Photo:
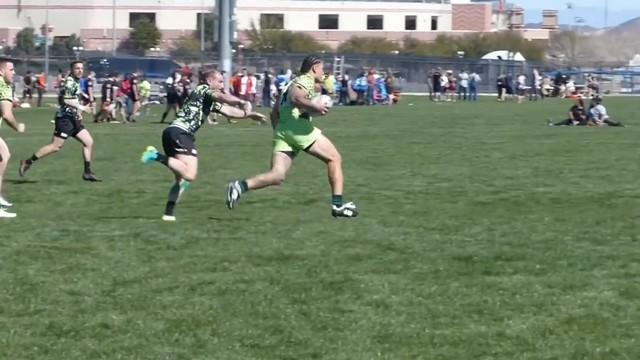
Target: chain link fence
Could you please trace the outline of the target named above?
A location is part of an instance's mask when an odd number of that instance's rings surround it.
[[[398,79],[404,93],[425,93],[429,91],[428,79],[433,71],[439,69],[442,73],[451,70],[455,75],[464,70],[469,73],[475,72],[483,79],[476,85],[479,93],[496,93],[496,80],[501,75],[511,75],[515,77],[519,74],[525,74],[530,81],[533,77],[533,70],[537,69],[540,73],[555,77],[557,69],[548,65],[529,62],[506,60],[492,60],[457,58],[443,58],[397,55],[347,55],[321,54],[325,62],[325,69],[332,73],[335,66],[340,65],[343,72],[348,74],[352,79],[372,68],[382,72],[392,71]],[[576,68],[563,71],[567,76],[571,76],[577,84],[584,84],[586,74],[592,73],[598,78],[602,91],[609,93],[640,93],[640,68],[628,67],[592,67],[590,68]],[[296,71],[306,54],[266,54],[244,53],[240,50],[234,53],[232,72],[236,73],[245,68],[250,72],[260,74],[267,70],[276,75],[283,70]],[[180,65],[188,65],[196,71],[201,67],[219,68],[218,55],[214,52],[181,54],[174,51],[169,58]],[[17,59],[16,70],[19,75],[24,75],[28,69],[37,74],[44,70],[44,57],[35,57],[30,59]],[[76,56],[50,57],[48,81],[53,81],[59,69],[66,70],[70,61],[75,60]],[[79,59],[86,59],[100,57],[110,57],[111,53],[93,52],[88,51],[78,55]],[[147,58],[168,58],[163,54],[156,54]],[[338,64],[335,59],[344,57],[344,63]],[[18,90],[22,84],[17,84]]]

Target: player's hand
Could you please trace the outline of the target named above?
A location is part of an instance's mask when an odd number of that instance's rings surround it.
[[[267,118],[264,114],[253,112],[249,114],[248,117],[249,118],[253,120],[257,121],[262,124],[264,124],[267,122]]]
[[[316,104],[314,107],[315,112],[320,113],[318,114],[323,115],[327,114],[329,109],[326,105],[322,104]]]
[[[17,132],[20,133],[24,133],[26,130],[26,125],[23,123],[18,123],[17,126]]]

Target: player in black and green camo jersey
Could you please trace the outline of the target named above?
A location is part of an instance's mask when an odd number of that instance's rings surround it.
[[[70,64],[71,73],[64,81],[59,94],[58,101],[60,106],[55,115],[55,127],[51,143],[44,146],[34,153],[31,158],[21,161],[19,173],[22,178],[29,168],[38,160],[48,155],[56,153],[61,150],[65,142],[71,135],[83,145],[84,169],[82,177],[83,180],[93,182],[100,181],[93,173],[91,169],[91,165],[93,141],[91,134],[83,127],[81,113],[85,112],[89,114],[93,114],[93,106],[86,106],[81,104],[81,94],[79,81],[83,74],[84,68],[82,61],[75,61]]]
[[[216,71],[210,71],[201,75],[200,84],[190,94],[181,110],[177,114],[177,118],[163,131],[162,142],[164,154],[160,153],[153,146],[149,146],[142,154],[141,161],[146,164],[156,161],[168,167],[175,174],[175,182],[169,192],[164,214],[161,220],[170,221],[175,221],[174,211],[176,203],[189,184],[196,179],[198,163],[194,136],[212,110],[232,118],[250,118],[257,121],[266,122],[266,117],[260,113],[252,112],[250,103],[231,95],[220,92],[224,87],[223,79],[220,73]]]
[[[15,72],[13,63],[6,61],[0,61],[0,121],[3,119],[13,129],[20,133],[25,132],[25,124],[17,122],[13,114],[13,100],[11,84]],[[0,138],[0,218],[11,218],[16,217],[15,213],[9,212],[5,209],[13,205],[6,200],[2,194],[2,187],[3,179],[10,156],[9,148],[2,138]]]
[[[325,105],[315,103],[310,100],[315,96],[315,84],[322,81],[324,75],[322,59],[312,55],[305,58],[301,66],[300,73],[285,89],[276,102],[271,114],[272,125],[274,129],[272,162],[270,171],[244,180],[231,182],[227,187],[227,206],[230,210],[236,205],[242,194],[248,191],[281,184],[284,180],[294,158],[302,150],[326,163],[332,195],[331,213],[335,217],[344,217],[351,218],[359,215],[356,206],[353,202],[343,203],[343,175],[340,154],[332,142],[326,137],[312,123],[309,114],[316,112],[323,116],[329,111]]]

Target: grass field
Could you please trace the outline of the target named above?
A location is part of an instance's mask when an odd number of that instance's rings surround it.
[[[521,104],[497,104],[487,99],[475,104],[435,104],[409,97],[398,107],[337,108],[317,123],[343,152],[346,180],[345,199],[357,202],[362,216],[351,220],[330,217],[330,196],[323,164],[307,155],[300,156],[284,186],[247,194],[233,212],[224,207],[225,182],[267,169],[270,157],[270,129],[249,123],[202,128],[196,137],[200,155],[200,175],[177,208],[178,223],[159,221],[172,177],[160,164],[142,166],[138,157],[146,145],[160,146],[161,125],[154,123],[162,109],[135,125],[87,125],[97,142],[94,169],[104,183],[83,183],[80,146],[71,140],[58,155],[36,162],[23,183],[17,177],[17,164],[50,139],[52,109],[19,110],[16,116],[27,124],[27,134],[19,135],[4,125],[0,131],[13,153],[4,191],[19,216],[0,223],[0,359],[333,359],[466,359],[640,359],[640,259],[638,163],[640,131],[637,98],[612,98],[605,101],[611,114],[629,125],[625,128],[550,128],[544,125],[547,117],[562,118],[571,103],[561,100]]]

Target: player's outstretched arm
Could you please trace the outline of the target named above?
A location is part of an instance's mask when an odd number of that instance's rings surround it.
[[[221,104],[215,111],[229,118],[240,119],[248,118],[257,121],[261,123],[266,123],[266,116],[260,113],[254,112],[248,112],[242,109],[235,107],[227,105]]]
[[[71,99],[64,99],[65,104],[75,108],[83,112],[90,113],[93,111],[92,110],[91,106],[87,106],[81,105],[78,99],[77,98],[73,98]]]
[[[3,118],[11,128],[21,133],[25,131],[25,123],[18,123],[14,116],[13,111],[13,106],[12,102],[8,101],[0,101],[0,118]]]
[[[248,113],[252,112],[252,107],[250,102],[241,99],[233,95],[216,91],[217,92],[213,92],[212,96],[215,101],[233,106],[241,107]]]

